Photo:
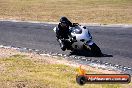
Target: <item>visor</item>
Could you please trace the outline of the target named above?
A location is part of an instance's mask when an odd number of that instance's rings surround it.
[[[64,21],[65,22],[61,22],[61,26],[64,27],[68,26],[66,25],[68,24]]]

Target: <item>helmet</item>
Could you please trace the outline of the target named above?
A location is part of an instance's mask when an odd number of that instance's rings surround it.
[[[70,21],[65,17],[61,17],[60,20],[60,22],[65,22],[63,21],[67,22]]]
[[[69,22],[68,24],[69,20],[65,17],[61,17],[60,20],[60,25],[64,28],[69,27]]]

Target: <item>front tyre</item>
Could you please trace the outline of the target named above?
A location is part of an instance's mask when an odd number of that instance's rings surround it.
[[[91,48],[91,53],[92,51],[93,56],[99,57],[103,56],[103,55],[99,47],[94,43],[93,44],[88,46]]]

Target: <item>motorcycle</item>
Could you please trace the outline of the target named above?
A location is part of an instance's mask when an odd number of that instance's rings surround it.
[[[96,45],[92,39],[92,37],[88,29],[84,26],[80,25],[77,23],[73,25],[75,26],[74,27],[70,27],[69,29],[71,34],[69,37],[69,39],[59,39],[58,41],[60,44],[60,46],[64,45],[61,43],[65,43],[66,47],[67,45],[67,50],[75,51],[78,50],[84,50],[91,51],[91,53],[95,56],[102,56],[103,55],[99,47]],[[53,29],[56,34],[57,29],[56,27]]]

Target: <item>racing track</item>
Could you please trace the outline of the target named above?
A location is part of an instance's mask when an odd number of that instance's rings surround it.
[[[56,42],[55,33],[51,30],[56,26],[55,24],[39,23],[18,22],[2,21],[0,21],[0,45],[9,45],[19,47],[25,47],[33,49],[36,49],[49,52],[60,53],[69,55],[67,54],[71,53],[68,51],[64,52],[60,49],[57,40]],[[86,58],[90,58],[94,60],[98,60],[114,64],[130,67],[132,68],[132,27],[110,27],[92,26],[87,26],[89,29],[93,37],[93,39],[95,42],[101,49],[104,54],[106,54],[106,57],[91,57],[84,55],[83,56],[83,57],[86,56]]]

